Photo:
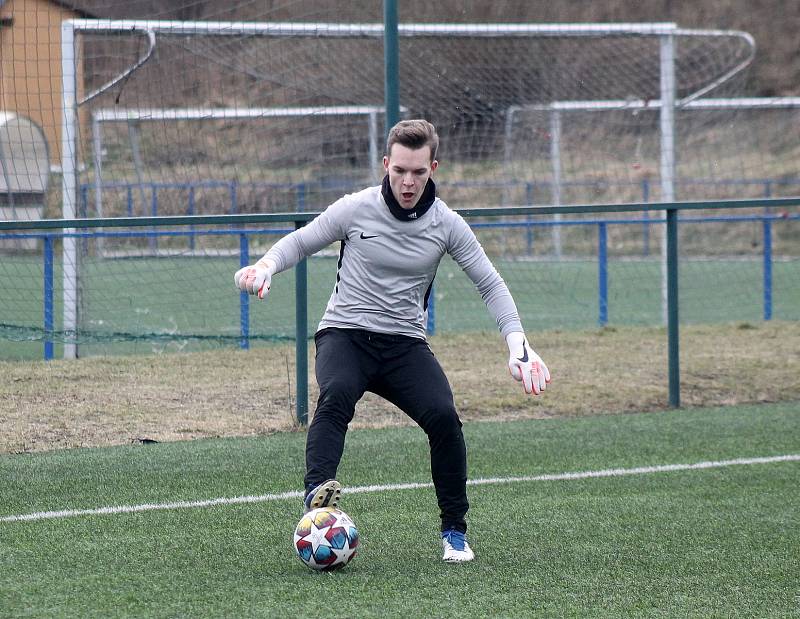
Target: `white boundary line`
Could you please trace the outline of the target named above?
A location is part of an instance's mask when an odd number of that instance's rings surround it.
[[[657,473],[708,469],[742,465],[764,464],[800,461],[800,453],[780,456],[745,458],[717,461],[706,461],[689,464],[672,464],[630,468],[622,468],[529,476],[486,478],[480,478],[468,481],[468,485],[491,485],[546,481],[578,480],[594,478],[616,477]],[[0,516],[0,523],[31,521],[87,516],[125,514],[159,510],[168,510],[213,507],[223,505],[258,503],[300,498],[303,494],[299,491],[289,491],[281,493],[200,500],[145,504],[126,506],[110,506],[91,509],[46,511],[15,515]],[[360,486],[345,489],[344,494],[355,494],[428,488],[433,487],[431,482]]]

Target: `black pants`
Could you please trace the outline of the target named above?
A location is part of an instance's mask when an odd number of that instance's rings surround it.
[[[452,526],[466,532],[465,515],[468,509],[466,490],[466,449],[459,417],[456,411],[450,386],[442,369],[426,342],[419,338],[375,333],[362,330],[328,328],[316,333],[316,376],[320,391],[317,407],[308,431],[306,447],[306,492],[327,479],[334,478],[343,452],[346,430],[353,417],[356,403],[367,390],[388,400],[402,410],[426,432],[430,447],[432,476],[441,516],[443,530]]]

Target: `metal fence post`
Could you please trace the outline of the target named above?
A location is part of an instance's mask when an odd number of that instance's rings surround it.
[[[598,225],[598,322],[599,326],[605,326],[608,321],[608,274],[607,251],[607,224],[601,221]]]
[[[680,406],[680,375],[679,352],[679,337],[678,252],[678,208],[669,208],[666,213],[666,223],[667,245],[666,249],[667,269],[667,317],[668,339],[668,368],[669,406],[676,408]]]
[[[534,235],[532,223],[533,219],[531,215],[527,215],[526,218],[528,224],[526,227],[526,245],[527,255],[532,256],[534,245]],[[533,206],[534,202],[534,184],[531,182],[526,182],[525,185],[526,206]]]
[[[771,320],[772,316],[772,220],[768,217],[764,217],[762,221],[763,223],[763,319],[766,321]]]
[[[643,255],[646,257],[650,255],[650,234],[649,211],[643,211],[643,215],[642,217],[644,221],[643,226]],[[645,178],[642,181],[642,201],[646,203],[650,201],[650,184],[649,179]]]
[[[193,184],[189,186],[188,204],[187,215],[191,216],[195,214],[195,188]],[[194,233],[189,238],[189,242],[190,250],[194,251],[196,242]],[[190,226],[190,230],[194,232],[194,226]]]
[[[240,291],[240,348],[245,349],[249,349],[249,296],[245,291]],[[247,235],[244,233],[240,233],[240,258],[239,263],[241,269],[249,265],[249,247]]]
[[[427,305],[427,319],[426,330],[427,334],[433,336],[436,332],[436,313],[435,292],[435,288],[433,284],[431,284]]]
[[[308,421],[308,334],[307,299],[308,294],[307,281],[307,259],[303,258],[295,267],[296,309],[296,383],[297,387],[296,414],[298,422],[303,425],[307,425]],[[295,221],[295,229],[300,229],[305,223],[301,221]]]
[[[238,201],[237,182],[232,180],[229,187],[230,201],[230,214],[238,214]]]
[[[134,214],[133,193],[132,186],[128,183],[126,191],[126,211],[128,217],[132,217]]]
[[[53,237],[47,234],[44,238],[44,312],[44,360],[52,360],[54,357],[54,348],[52,336],[54,325],[53,289],[54,279],[53,267],[54,261]]]
[[[151,198],[151,216],[155,218],[158,214],[158,199],[157,186],[154,182],[151,186],[152,191]],[[158,229],[155,227],[151,228],[153,233],[150,239],[150,247],[153,252],[157,252],[158,246]]]

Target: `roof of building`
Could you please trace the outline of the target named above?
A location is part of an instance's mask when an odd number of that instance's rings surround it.
[[[131,18],[151,18],[155,19],[170,18],[173,11],[166,10],[164,0],[128,0],[124,1],[116,0],[48,0],[54,4],[74,11],[83,17],[116,19]]]

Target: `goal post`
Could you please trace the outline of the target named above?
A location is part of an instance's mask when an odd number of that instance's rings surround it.
[[[61,36],[62,82],[62,153],[61,162],[62,184],[62,218],[66,220],[75,219],[77,214],[77,174],[78,158],[77,113],[78,105],[77,94],[75,32],[74,24],[66,20],[62,23]],[[77,357],[78,307],[78,261],[77,242],[74,229],[64,229],[62,245],[63,316],[64,346],[64,358],[69,359]]]

